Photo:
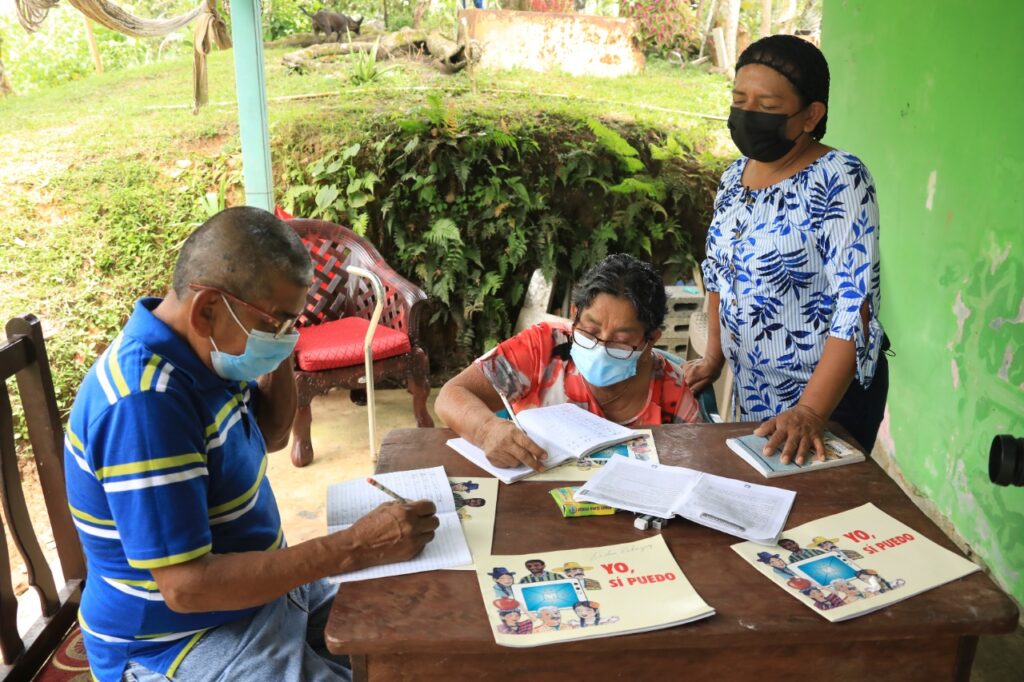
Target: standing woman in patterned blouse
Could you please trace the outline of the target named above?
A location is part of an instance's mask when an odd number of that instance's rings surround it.
[[[827,62],[818,48],[795,36],[775,35],[752,43],[738,59],[729,124],[732,138],[742,154],[722,175],[706,245],[707,257],[702,266],[709,297],[709,337],[706,357],[687,366],[686,381],[695,393],[717,379],[727,360],[735,376],[734,388],[741,419],[763,421],[754,433],[770,437],[765,455],[781,450],[781,460],[803,462],[806,456],[824,457],[822,433],[829,418],[843,425],[864,448],[871,450],[882,418],[888,386],[883,330],[878,320],[880,296],[878,236],[879,224],[874,182],[863,163],[853,155],[821,144],[826,129],[829,76]]]

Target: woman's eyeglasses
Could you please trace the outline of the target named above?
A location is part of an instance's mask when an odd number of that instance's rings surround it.
[[[215,292],[233,303],[249,310],[271,326],[274,337],[278,338],[292,332],[298,320],[298,316],[284,319],[266,312],[259,308],[228,292],[216,287],[197,283],[190,283],[189,288],[195,291],[201,291],[206,290]]]
[[[595,348],[598,344],[602,344],[606,352],[610,357],[624,360],[629,359],[635,354],[643,351],[649,343],[646,338],[642,345],[632,345],[616,342],[607,341],[580,329],[573,324],[573,342],[582,348],[590,350]]]

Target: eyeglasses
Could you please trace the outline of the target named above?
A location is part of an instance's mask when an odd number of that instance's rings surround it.
[[[632,345],[621,343],[607,341],[576,327],[574,322],[573,329],[573,342],[582,348],[590,350],[596,347],[599,343],[603,345],[605,351],[610,357],[623,360],[631,358],[636,353],[641,352],[648,346],[648,340],[646,336],[643,345]]]
[[[274,337],[278,338],[292,332],[298,320],[298,316],[283,319],[267,312],[220,288],[199,283],[190,283],[189,288],[195,291],[213,291],[231,302],[252,312],[272,327]]]

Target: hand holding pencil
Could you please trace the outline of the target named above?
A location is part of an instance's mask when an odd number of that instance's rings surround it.
[[[379,506],[359,520],[349,528],[361,560],[359,568],[408,560],[417,555],[434,537],[434,533],[439,524],[434,503],[429,500],[410,501],[370,476],[366,481],[394,499]]]
[[[511,421],[496,418],[488,422],[479,446],[484,450],[488,459],[496,466],[508,468],[525,465],[536,471],[544,471],[543,460],[547,459],[547,453],[530,438],[520,423],[512,406],[507,397],[500,391],[496,391],[510,416]]]

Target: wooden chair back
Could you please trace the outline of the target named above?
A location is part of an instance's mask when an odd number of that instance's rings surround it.
[[[0,499],[10,538],[0,525],[6,548],[0,554],[0,680],[30,679],[61,642],[75,620],[85,575],[85,561],[69,510],[65,488],[63,460],[63,432],[39,319],[27,314],[10,320],[6,326],[7,341],[0,349],[0,374],[4,385],[0,395]],[[14,436],[14,420],[8,382],[13,376],[24,411],[34,463],[37,470],[59,560],[65,583],[58,587],[33,529],[21,482]],[[35,589],[40,600],[42,614],[23,636],[19,634],[17,624],[18,603],[14,591],[8,554],[9,543],[13,543],[25,562],[30,586]]]
[[[385,289],[385,302],[380,324],[407,334],[413,347],[418,345],[418,317],[422,306],[416,305],[426,300],[426,294],[390,267],[372,244],[346,227],[325,221],[309,219],[289,219],[288,223],[298,234],[307,247],[314,265],[314,281],[307,297],[306,311],[299,321],[299,326],[307,326],[348,316],[370,319],[377,301],[372,288],[365,278],[348,276],[344,268],[349,265],[356,265],[372,271],[381,278]]]

